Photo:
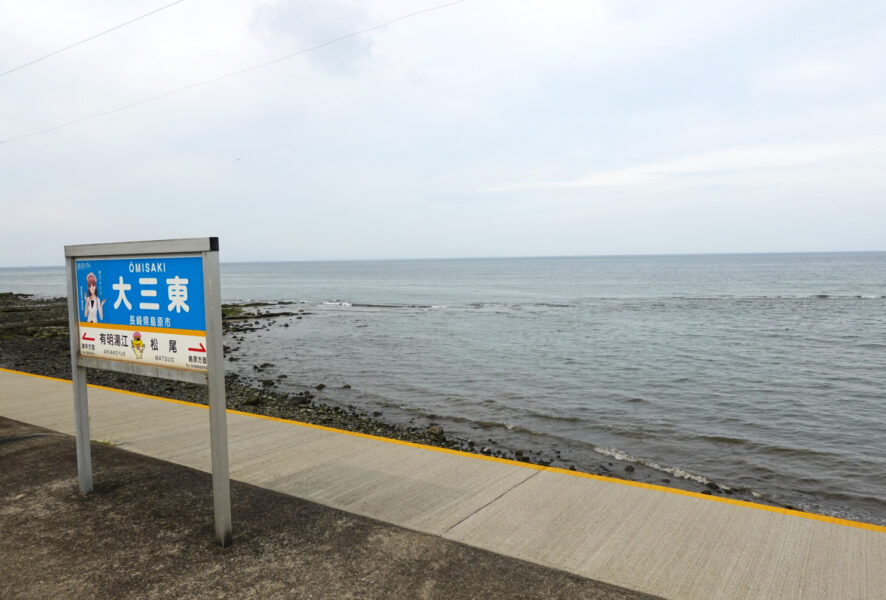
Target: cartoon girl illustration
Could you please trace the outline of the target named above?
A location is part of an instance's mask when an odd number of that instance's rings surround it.
[[[100,300],[97,295],[97,281],[96,277],[93,273],[89,273],[86,278],[88,291],[85,297],[86,303],[84,313],[87,322],[97,323],[99,319],[103,319],[103,312],[102,308],[106,300]]]

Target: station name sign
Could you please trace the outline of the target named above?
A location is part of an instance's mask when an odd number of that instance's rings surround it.
[[[207,371],[206,312],[204,294],[204,269],[202,256],[140,256],[136,258],[81,258],[74,261],[78,315],[78,345],[79,355],[154,366],[201,371]]]
[[[223,352],[218,237],[210,237],[65,246],[67,290],[79,491],[88,495],[93,488],[87,369],[96,369],[205,385],[208,393],[215,540],[223,547],[232,543]]]

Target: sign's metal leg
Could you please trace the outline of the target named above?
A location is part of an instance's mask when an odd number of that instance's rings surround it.
[[[73,379],[76,443],[79,492],[84,495],[91,493],[93,489],[90,431],[86,378],[86,368],[73,366],[72,371]]]
[[[226,547],[232,544],[232,528],[226,416],[226,411],[220,289],[218,252],[208,252],[203,254],[206,315],[208,378],[208,387],[210,411],[210,434],[215,530],[216,540],[221,546]]]
[[[75,429],[79,488],[80,493],[85,495],[91,493],[93,488],[90,436],[90,428],[88,406],[86,368],[78,365],[79,344],[77,323],[79,315],[79,303],[75,294],[77,289],[76,285],[73,258],[66,258],[66,266],[68,301],[70,346],[71,350]]]

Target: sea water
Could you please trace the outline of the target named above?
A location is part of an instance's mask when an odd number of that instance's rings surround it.
[[[533,258],[222,264],[222,294],[225,301],[294,302],[310,315],[229,341],[242,359],[228,366],[249,373],[253,364],[273,362],[273,374],[287,374],[280,386],[297,389],[323,382],[332,401],[382,413],[385,419],[412,424],[439,423],[448,432],[483,442],[488,439],[527,451],[555,449],[580,467],[592,457],[613,457],[660,471],[665,478],[687,478],[750,491],[759,497],[815,512],[886,525],[886,253],[835,253],[632,257]],[[64,293],[62,269],[0,270],[0,290],[52,295]]]

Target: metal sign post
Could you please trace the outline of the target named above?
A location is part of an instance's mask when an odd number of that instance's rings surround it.
[[[210,435],[216,541],[223,546],[231,545],[232,537],[226,420],[218,243],[218,238],[187,239],[65,246],[79,488],[84,495],[92,492],[92,479],[86,369],[93,368],[207,385],[210,411]]]

